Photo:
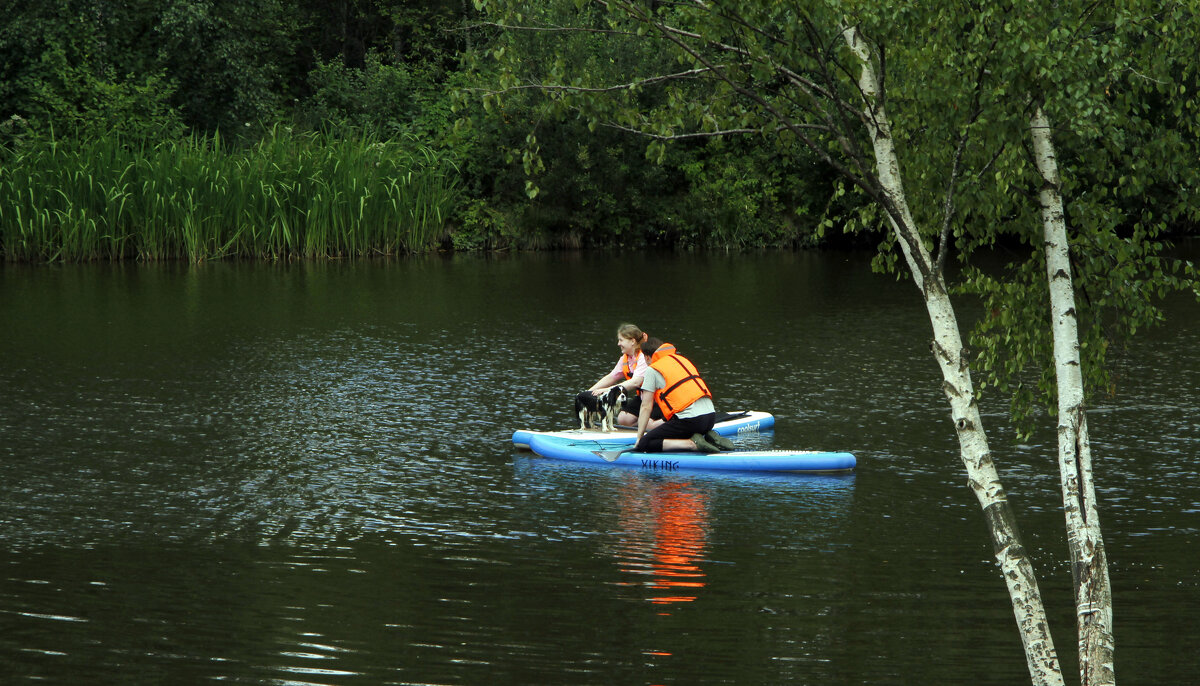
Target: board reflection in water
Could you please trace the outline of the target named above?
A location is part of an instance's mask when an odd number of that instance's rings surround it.
[[[668,605],[694,601],[705,585],[705,575],[701,567],[705,551],[708,522],[708,496],[685,483],[675,482],[662,483],[627,475],[619,491],[620,535],[617,546],[612,552],[621,571],[634,576],[635,581],[619,582],[621,586],[646,589],[650,594],[647,600],[658,605]]]

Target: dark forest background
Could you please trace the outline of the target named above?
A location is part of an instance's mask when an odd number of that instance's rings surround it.
[[[0,158],[7,176],[0,183],[0,249],[8,259],[30,260],[285,254],[332,255],[418,250],[655,246],[717,248],[875,244],[879,236],[822,230],[847,209],[829,171],[817,160],[778,152],[758,139],[715,139],[672,145],[661,162],[646,160],[647,141],[612,129],[590,129],[579,119],[542,120],[518,98],[506,98],[504,109],[486,110],[472,89],[487,82],[486,68],[467,68],[466,55],[479,54],[498,33],[484,23],[469,0],[123,0],[41,0],[0,4]],[[363,204],[385,191],[341,192],[346,187],[381,185],[407,170],[423,176],[431,190],[389,191],[392,205],[416,202],[404,216],[428,215],[382,237],[321,238],[385,212]],[[186,190],[181,181],[213,189],[188,197],[195,207],[222,206],[197,220],[190,233],[145,227],[191,223],[195,215],[175,211]],[[536,133],[541,165],[532,176],[520,156],[530,133]],[[263,195],[275,197],[278,219],[259,206]],[[400,160],[387,173],[375,171],[387,160]],[[617,60],[628,56],[595,54],[591,60]],[[271,167],[301,171],[262,176]],[[268,231],[247,226],[275,223]],[[162,197],[146,199],[150,186]],[[201,220],[223,224],[204,229]]]

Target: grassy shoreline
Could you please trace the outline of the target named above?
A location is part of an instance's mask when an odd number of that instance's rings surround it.
[[[137,259],[144,260],[186,259],[192,261],[230,257],[274,258],[359,256],[421,252],[437,246],[460,197],[457,170],[433,150],[414,141],[339,137],[314,133],[297,133],[275,126],[255,146],[234,150],[216,136],[199,136],[147,146],[130,145],[115,138],[71,142],[48,139],[0,151],[0,256],[6,261],[48,262]]]

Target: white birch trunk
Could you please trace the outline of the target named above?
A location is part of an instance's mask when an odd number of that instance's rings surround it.
[[[1040,107],[1035,107],[1030,124],[1035,161],[1043,182],[1039,197],[1042,213],[1058,398],[1058,450],[1062,495],[1072,566],[1077,619],[1080,678],[1083,686],[1115,685],[1111,590],[1092,477],[1090,446],[1084,406],[1084,392],[1069,250],[1056,160],[1048,119]]]
[[[943,375],[943,390],[950,404],[969,485],[983,510],[993,542],[995,556],[1007,586],[1024,647],[1032,683],[1038,686],[1057,686],[1064,683],[1032,565],[1021,542],[1014,515],[1008,503],[993,462],[974,393],[966,351],[963,346],[954,310],[941,275],[936,269],[916,230],[906,199],[887,116],[879,96],[880,88],[868,49],[853,27],[843,32],[845,40],[860,62],[861,70],[859,84],[864,100],[880,181],[898,216],[889,213],[890,226],[895,233],[917,286],[922,293],[933,329],[932,350]]]

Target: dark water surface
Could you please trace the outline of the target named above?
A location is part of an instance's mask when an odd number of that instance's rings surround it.
[[[569,254],[415,259],[388,263],[145,265],[0,268],[0,674],[2,683],[109,684],[1008,684],[1029,682],[1008,601],[977,506],[967,489],[918,297],[910,284],[871,274],[864,257],[834,253],[620,258]],[[1200,372],[1197,306],[1182,299],[1171,303],[1171,320],[1122,358],[1120,395],[1099,401],[1089,415],[1115,594],[1119,682],[1151,685],[1193,683],[1200,666],[1194,608],[1200,607],[1200,558],[1193,549],[1200,527]],[[668,475],[555,463],[512,449],[513,429],[568,426],[572,397],[616,362],[615,327],[625,320],[675,343],[702,368],[724,408],[774,412],[778,429],[743,444],[852,450],[860,458],[857,473],[844,477]],[[1027,444],[1013,445],[1000,404],[985,405],[993,448],[1037,568],[1069,684],[1075,681],[1073,610],[1050,423]]]

